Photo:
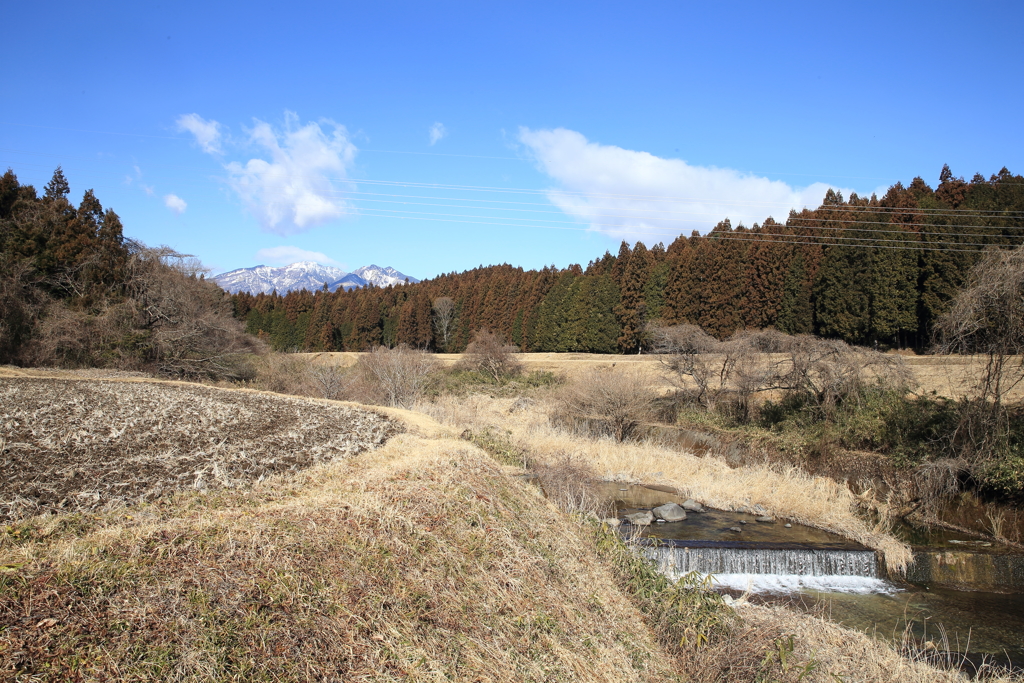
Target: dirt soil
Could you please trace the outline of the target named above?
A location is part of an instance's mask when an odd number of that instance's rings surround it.
[[[398,424],[376,413],[309,400],[219,390],[210,387],[132,382],[0,377],[0,525],[52,510],[74,511],[95,509],[112,504],[149,500],[180,489],[238,488],[276,473],[295,471],[377,447],[400,430]]]

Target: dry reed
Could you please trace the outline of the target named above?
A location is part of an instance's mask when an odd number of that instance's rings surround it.
[[[604,479],[634,483],[667,485],[714,508],[753,511],[785,518],[846,536],[882,553],[888,569],[902,572],[912,557],[909,547],[888,534],[874,529],[857,512],[858,500],[848,487],[829,478],[809,475],[796,468],[762,464],[731,469],[723,460],[713,457],[700,457],[649,443],[619,443],[610,438],[597,438],[565,433],[550,424],[547,415],[548,407],[541,401],[511,413],[512,400],[473,395],[465,398],[445,397],[433,403],[421,404],[418,409],[455,428],[507,430],[535,459],[551,461],[567,454],[577,455],[585,461]]]

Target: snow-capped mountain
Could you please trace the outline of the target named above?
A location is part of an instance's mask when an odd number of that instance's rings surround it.
[[[326,283],[333,283],[346,275],[345,270],[320,264],[310,261],[304,261],[277,268],[260,265],[250,268],[243,268],[224,273],[213,278],[222,288],[232,293],[245,291],[255,294],[276,291],[282,294],[291,290],[306,289],[312,291],[318,290]]]
[[[403,284],[408,277],[409,282],[418,282],[418,279],[409,277],[390,267],[382,268],[375,265],[365,266],[350,273],[338,268],[322,265],[308,260],[277,268],[262,265],[234,270],[216,276],[212,279],[231,294],[244,291],[254,294],[277,291],[280,295],[292,290],[306,289],[310,291],[320,290],[326,282],[331,291],[341,288],[350,289],[361,287],[371,284],[382,287],[391,284]]]
[[[416,283],[420,280],[408,276],[398,271],[392,267],[380,267],[372,264],[368,266],[361,267],[352,272],[352,275],[356,275],[366,283],[370,283],[379,287],[402,284],[407,280],[411,283]]]

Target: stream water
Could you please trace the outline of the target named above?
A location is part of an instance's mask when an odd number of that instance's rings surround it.
[[[919,568],[907,574],[918,583],[889,579],[880,568],[874,552],[835,534],[793,523],[787,528],[783,520],[761,524],[754,515],[709,509],[702,513],[690,512],[682,522],[652,524],[647,527],[622,527],[624,533],[639,533],[645,552],[667,576],[678,577],[692,570],[711,575],[719,590],[752,593],[758,600],[786,602],[809,611],[821,611],[843,625],[899,642],[908,633],[921,643],[932,641],[938,647],[971,654],[975,662],[983,656],[1024,668],[1024,596],[1017,583],[1019,571],[1024,571],[1024,555],[1003,548],[993,547],[946,532],[935,535],[935,546],[923,545],[921,536],[912,539]],[[618,517],[670,502],[684,503],[677,495],[656,489],[610,482],[598,484],[600,493],[614,502]],[[955,590],[927,582],[944,580],[978,581],[986,590]]]

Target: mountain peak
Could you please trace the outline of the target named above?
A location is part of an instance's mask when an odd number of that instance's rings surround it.
[[[359,268],[351,273],[332,266],[327,266],[311,261],[301,261],[277,268],[261,265],[233,270],[211,278],[229,292],[236,293],[244,291],[254,294],[276,291],[281,294],[294,290],[318,291],[326,284],[330,290],[359,288],[371,284],[382,287],[410,282],[420,282],[415,278],[411,278],[390,267],[382,268],[373,264]]]

